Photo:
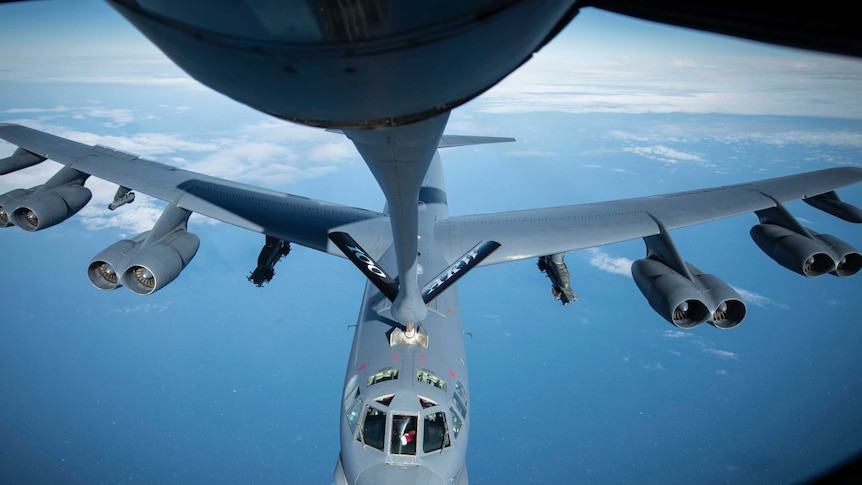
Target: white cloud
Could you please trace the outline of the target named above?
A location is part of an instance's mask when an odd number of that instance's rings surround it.
[[[735,360],[739,360],[739,355],[731,351],[717,349],[705,342],[703,338],[693,333],[676,330],[665,330],[662,335],[666,338],[677,339],[686,341],[692,346],[704,353],[724,359]],[[668,352],[681,356],[680,352],[668,349]]]
[[[556,112],[579,113],[599,112],[612,113],[720,113],[754,115],[825,116],[859,119],[862,114],[862,99],[857,95],[862,77],[862,64],[858,60],[801,51],[778,51],[769,48],[737,50],[733,55],[723,55],[701,49],[680,47],[671,51],[651,51],[647,48],[641,49],[638,56],[630,56],[621,50],[603,46],[593,54],[574,42],[557,39],[542,50],[527,64],[477,99],[475,105],[479,112],[502,113]]]
[[[732,287],[742,298],[745,303],[760,307],[767,307],[771,306],[786,309],[789,307],[784,304],[776,302],[766,296],[737,287]]]
[[[0,112],[5,113],[13,114],[30,113],[62,113],[67,112],[72,110],[73,108],[66,107],[61,105],[53,108],[13,108],[4,110]]]
[[[707,347],[701,348],[702,352],[717,356],[725,359],[729,359],[738,360],[738,355],[734,352],[722,350]]]
[[[120,237],[131,237],[142,232],[152,229],[165,207],[165,203],[141,193],[136,193],[135,202],[120,207],[114,211],[107,210],[107,205],[112,201],[117,189],[117,185],[100,179],[92,178],[86,184],[93,194],[91,202],[78,213],[76,217],[88,230],[116,229],[120,231]]]
[[[624,151],[642,156],[647,158],[665,163],[674,164],[681,162],[696,162],[701,163],[705,161],[701,156],[697,154],[684,152],[662,145],[650,146],[630,147],[624,148]]]
[[[858,148],[862,147],[862,133],[840,130],[812,130],[808,131],[798,130],[787,130],[778,132],[770,132],[758,131],[737,133],[717,137],[717,139],[731,143],[750,142],[781,146],[792,145],[824,145],[836,147],[853,147]]]
[[[119,108],[110,109],[100,108],[91,108],[81,115],[82,116],[105,119],[110,120],[104,124],[109,127],[118,127],[132,122],[135,120],[135,116],[132,110]]]
[[[612,257],[606,253],[597,248],[591,248],[586,250],[589,264],[601,270],[612,274],[616,274],[631,277],[631,267],[633,260],[623,257]]]
[[[675,58],[671,60],[671,65],[675,67],[686,67],[690,68],[693,67],[697,67],[697,63],[693,59],[685,58]]]
[[[160,304],[144,303],[133,307],[127,306],[114,310],[115,312],[124,313],[153,313],[151,312],[160,313],[166,311],[169,307],[166,305]]]
[[[689,338],[693,334],[677,330],[665,330],[663,335],[667,338],[680,339]]]
[[[309,161],[330,163],[336,161],[344,160],[357,157],[357,151],[351,142],[345,138],[334,141],[319,143],[314,146],[308,153],[307,158]]]

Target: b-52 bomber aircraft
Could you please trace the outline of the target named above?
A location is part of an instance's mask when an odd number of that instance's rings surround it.
[[[51,159],[65,166],[42,185],[0,195],[0,223],[30,231],[42,230],[70,218],[91,200],[85,184],[90,175],[118,184],[115,208],[131,200],[136,190],[169,203],[153,229],[109,246],[90,260],[86,274],[97,288],[110,290],[123,286],[139,294],[150,294],[168,285],[194,257],[200,241],[186,226],[192,212],[266,235],[256,282],[264,283],[276,261],[295,244],[349,259],[368,278],[347,366],[340,418],[341,450],[333,476],[335,484],[467,484],[466,452],[471,418],[471,402],[456,281],[478,266],[535,258],[552,283],[552,293],[564,304],[574,300],[564,259],[566,252],[643,238],[647,254],[631,266],[635,282],[655,311],[674,326],[685,329],[707,322],[720,329],[734,328],[745,318],[745,302],[729,285],[683,260],[670,235],[674,229],[753,212],[760,218],[750,233],[757,245],[779,264],[803,276],[850,276],[862,269],[862,254],[838,238],[807,229],[784,206],[797,199],[852,223],[862,223],[862,211],[839,198],[835,190],[862,180],[862,168],[844,167],[736,185],[648,197],[539,209],[450,217],[438,148],[508,141],[498,138],[443,135],[450,111],[495,85],[554,37],[583,6],[595,5],[649,18],[779,42],[834,51],[854,44],[835,34],[821,44],[817,23],[798,23],[795,37],[772,24],[758,30],[758,9],[694,11],[674,2],[580,2],[551,0],[303,2],[107,0],[117,10],[195,79],[245,104],[285,120],[340,131],[352,141],[384,193],[387,205],[379,212],[269,190],[171,167],[103,146],[89,146],[19,125],[0,123],[0,137],[19,148],[0,162],[0,175]]]
[[[833,190],[862,180],[862,169],[852,167],[832,169],[719,188],[591,204],[467,216],[449,217],[440,156],[435,152],[420,184],[416,206],[415,252],[410,262],[417,285],[408,296],[420,302],[405,313],[396,314],[396,305],[405,290],[398,263],[398,243],[391,210],[376,212],[254,187],[171,167],[102,146],[88,146],[18,125],[0,123],[0,138],[19,146],[13,155],[0,161],[0,172],[6,173],[50,159],[66,165],[43,185],[0,195],[0,224],[37,232],[68,219],[89,202],[91,193],[84,185],[90,175],[120,184],[116,205],[128,199],[130,187],[170,202],[152,230],[113,244],[95,256],[87,267],[88,278],[98,289],[111,290],[122,286],[146,296],[167,286],[195,256],[200,240],[186,228],[189,216],[194,212],[267,235],[261,261],[280,257],[288,241],[351,260],[368,277],[349,359],[341,409],[341,451],[335,471],[335,484],[468,483],[465,459],[470,422],[469,385],[456,281],[477,266],[536,258],[553,282],[553,293],[565,303],[572,300],[564,252],[642,237],[648,253],[631,267],[634,279],[651,306],[670,323],[685,330],[705,322],[723,330],[737,326],[745,316],[745,303],[730,286],[683,260],[670,237],[669,230],[753,211],[761,218],[750,234],[764,252],[786,268],[811,278],[827,273],[842,277],[853,275],[862,267],[862,255],[840,239],[805,228],[783,207],[786,202],[800,199],[821,210],[852,222],[862,222],[862,211],[841,200]],[[498,138],[441,136],[440,147],[506,141]]]

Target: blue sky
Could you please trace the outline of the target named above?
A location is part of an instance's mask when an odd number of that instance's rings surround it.
[[[279,266],[273,283],[259,290],[244,280],[255,261],[263,237],[199,217],[191,222],[203,245],[192,264],[166,289],[145,299],[122,290],[105,293],[90,287],[83,270],[91,257],[116,240],[151,228],[163,204],[144,197],[113,214],[103,209],[116,187],[90,180],[95,200],[70,222],[33,235],[10,227],[0,233],[0,287],[5,295],[0,340],[0,474],[25,481],[210,483],[253,482],[329,483],[338,451],[338,397],[364,279],[346,262],[298,248]],[[640,482],[784,482],[797,480],[862,449],[862,368],[857,355],[860,280],[828,277],[808,280],[787,272],[759,252],[746,233],[756,218],[750,215],[673,233],[684,258],[728,281],[749,298],[749,318],[732,332],[703,327],[680,333],[652,312],[628,276],[628,265],[644,253],[640,240],[567,255],[580,301],[564,309],[550,299],[547,280],[530,261],[479,269],[459,283],[472,377],[473,414],[468,465],[473,483]],[[516,136],[518,143],[444,151],[451,212],[461,214],[587,202],[711,186],[857,163],[862,145],[862,63],[852,59],[761,45],[585,11],[551,44],[499,86],[452,113],[449,133]],[[4,4],[0,24],[0,121],[21,123],[87,143],[99,143],[202,172],[308,196],[375,209],[382,207],[382,195],[350,143],[336,135],[275,120],[205,89],[179,71],[111,9],[98,1]],[[808,226],[862,246],[860,230],[799,203],[789,206]],[[57,167],[46,164],[0,178],[0,192],[42,183]],[[840,191],[845,200],[862,204],[860,187]],[[3,157],[14,148],[0,144]]]

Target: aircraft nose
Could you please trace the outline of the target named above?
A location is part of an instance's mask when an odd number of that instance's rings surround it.
[[[360,474],[356,481],[356,485],[399,485],[403,484],[430,485],[446,485],[442,477],[429,468],[424,466],[412,465],[404,465],[378,464],[368,468]]]

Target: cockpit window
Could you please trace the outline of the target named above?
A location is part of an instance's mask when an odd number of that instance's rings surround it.
[[[358,399],[354,404],[351,409],[347,412],[346,416],[351,432],[354,433],[357,425],[362,403],[362,399]]]
[[[367,386],[371,386],[377,383],[398,379],[398,369],[388,369],[383,371],[378,372],[372,375],[367,378]]]
[[[352,400],[359,395],[358,382],[358,375],[353,375],[349,380],[345,387],[343,398],[345,407],[349,406]]]
[[[386,413],[370,406],[366,404],[364,418],[360,427],[360,430],[357,436],[357,440],[376,449],[383,451],[384,446],[386,418]]]
[[[465,418],[467,417],[467,398],[466,391],[460,381],[456,381],[455,388],[455,392],[453,398],[453,403],[455,408],[459,411],[461,416]]]
[[[467,412],[467,408],[460,396],[456,393],[454,396],[452,401],[455,408],[459,411],[462,416],[466,418]]]
[[[423,452],[427,453],[440,450],[445,446],[449,446],[450,442],[446,425],[445,413],[440,411],[435,413],[424,416],[423,448]]]
[[[423,409],[426,409],[437,405],[437,402],[422,396],[418,396],[418,399]]]
[[[419,417],[408,415],[393,415],[392,429],[390,449],[392,454],[412,455],[416,455],[417,423]]]
[[[461,382],[460,381],[456,381],[455,387],[455,391],[457,395],[461,398],[462,402],[466,404],[467,403],[467,399],[466,392]]]
[[[463,423],[461,418],[459,416],[455,411],[453,407],[450,407],[450,415],[452,418],[453,423],[452,428],[453,433],[455,438],[457,438]]]
[[[376,399],[374,400],[384,406],[389,406],[391,402],[394,397],[394,393],[389,395],[383,396]]]
[[[420,370],[416,372],[416,377],[417,381],[425,383],[431,385],[440,389],[445,392],[447,388],[446,382],[432,373]]]

